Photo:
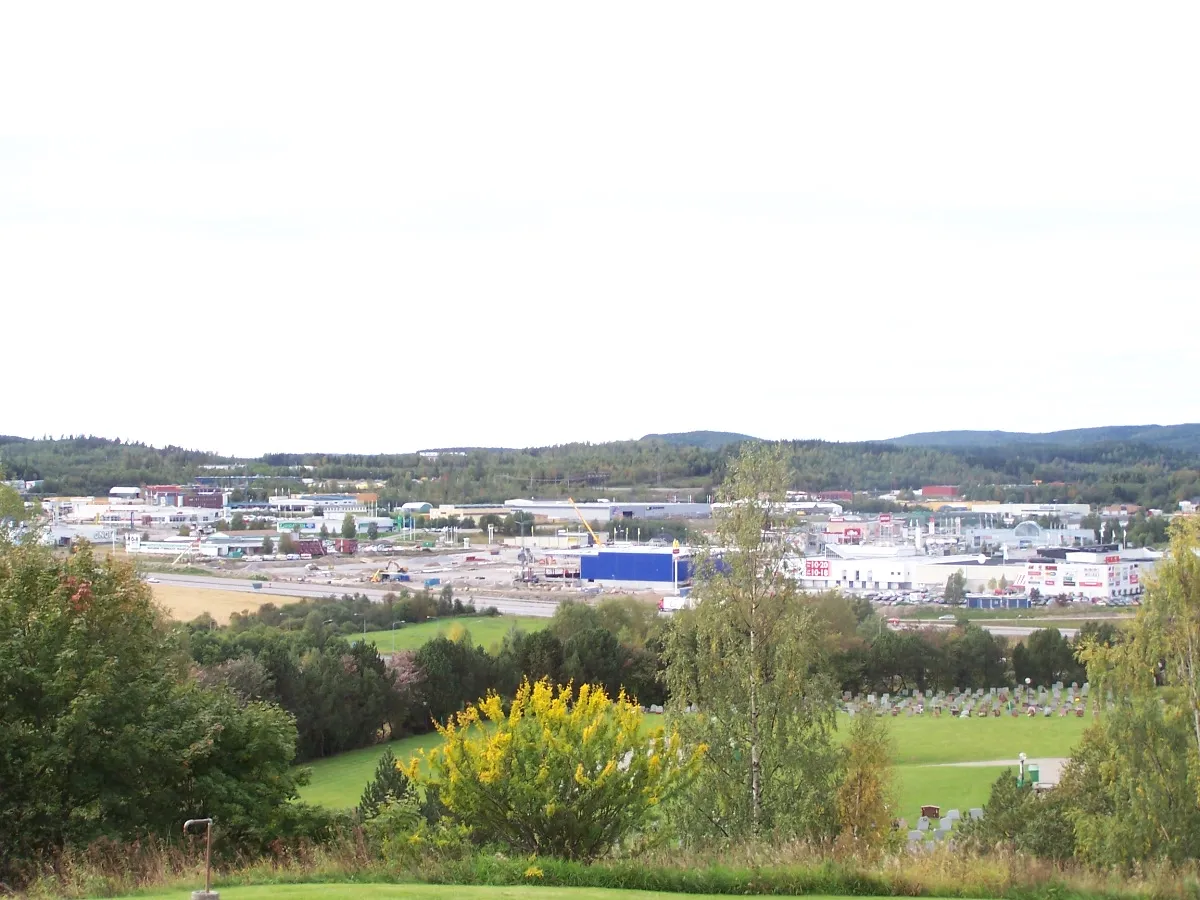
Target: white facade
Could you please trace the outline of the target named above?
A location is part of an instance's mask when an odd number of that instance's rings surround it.
[[[538,518],[554,521],[578,521],[580,514],[588,521],[606,521],[623,518],[709,518],[712,514],[712,506],[707,503],[667,502],[616,502],[602,501],[574,504],[559,500],[531,500],[520,498],[505,501],[504,507],[514,512],[520,511],[529,513]]]
[[[327,514],[323,516],[286,519],[277,520],[276,532],[283,533],[318,536],[323,524],[329,537],[340,537],[345,514]],[[372,522],[380,533],[391,532],[396,526],[391,518],[379,516],[368,516],[348,513],[354,515],[357,534],[366,534]]]
[[[354,495],[332,494],[304,494],[302,495],[276,495],[268,498],[268,506],[277,513],[297,513],[311,516],[318,507],[325,513],[335,512],[339,513],[367,511],[367,507]]]
[[[1132,551],[1138,556],[1131,556],[1129,551],[1115,551],[1106,553],[1081,552],[1067,553],[1064,560],[1040,558],[1026,562],[1025,585],[1028,590],[1037,589],[1043,596],[1052,597],[1063,595],[1093,599],[1136,598],[1144,592],[1144,576],[1152,570],[1156,560],[1144,556],[1141,551]]]
[[[1056,516],[1061,519],[1080,518],[1090,513],[1090,506],[1086,504],[1070,504],[1066,503],[1052,504],[976,502],[965,503],[970,512],[1007,516],[1019,519],[1026,518],[1037,518],[1043,516]]]
[[[172,507],[156,506],[140,503],[118,505],[74,502],[68,506],[59,507],[62,522],[82,524],[91,523],[134,529],[153,527],[172,527],[211,524],[222,518],[223,510],[200,507]]]
[[[1068,551],[1063,559],[1034,558],[997,563],[977,556],[932,556],[900,554],[842,558],[831,556],[797,558],[788,565],[791,573],[804,588],[815,590],[843,589],[856,590],[899,590],[909,589],[942,590],[952,572],[963,571],[969,591],[986,590],[991,582],[1004,578],[1007,584],[1025,593],[1036,588],[1043,597],[1069,596],[1092,599],[1138,598],[1144,590],[1144,578],[1157,562],[1141,550],[1107,552]]]
[[[137,532],[125,535],[125,546],[126,552],[132,554],[174,556],[190,551],[200,553],[200,539],[165,540],[159,541],[143,541]]]

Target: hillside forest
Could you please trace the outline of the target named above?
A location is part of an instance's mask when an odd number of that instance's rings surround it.
[[[198,476],[225,477],[240,499],[261,499],[272,493],[304,490],[303,478],[328,483],[369,481],[384,508],[411,500],[439,503],[494,503],[521,496],[619,499],[709,498],[722,483],[728,462],[741,444],[714,441],[709,433],[698,433],[693,443],[686,435],[651,436],[642,440],[520,449],[464,449],[429,457],[416,453],[369,455],[274,452],[255,459],[236,459],[213,453],[88,436],[33,440],[0,436],[0,470],[6,478],[44,482],[40,492],[50,495],[104,495],[115,485],[187,483]],[[878,493],[915,490],[926,484],[958,484],[967,499],[1009,502],[1084,502],[1095,505],[1120,503],[1172,510],[1178,502],[1200,495],[1200,443],[1163,445],[1101,438],[1091,443],[998,443],[986,446],[905,446],[895,443],[836,443],[820,441],[791,441],[781,444],[790,468],[790,488],[813,492],[836,489],[860,492],[867,507]]]

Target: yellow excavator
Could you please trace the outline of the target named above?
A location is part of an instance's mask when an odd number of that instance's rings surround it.
[[[384,581],[391,580],[387,574],[394,570],[398,573],[408,574],[408,568],[399,565],[394,560],[388,562],[385,567],[376,571],[371,578],[371,583],[380,583]]]
[[[568,497],[568,501],[572,506],[579,517],[590,536],[594,546],[601,546],[602,543],[572,498]]]

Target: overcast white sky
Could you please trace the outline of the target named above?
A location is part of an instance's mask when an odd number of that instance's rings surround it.
[[[708,428],[772,437],[859,439],[949,428],[1037,429],[1200,420],[1194,357],[1200,322],[1200,61],[1196,4],[603,3],[6,4],[0,12],[0,325],[4,382],[0,434],[90,433],[251,455],[270,450],[395,451],[459,444],[525,446]]]

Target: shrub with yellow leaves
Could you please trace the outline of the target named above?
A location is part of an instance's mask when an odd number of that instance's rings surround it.
[[[523,682],[506,714],[500,697],[493,693],[439,728],[445,744],[427,755],[430,773],[424,784],[435,785],[450,817],[470,828],[476,840],[506,845],[517,853],[585,860],[605,854],[623,840],[651,829],[659,817],[659,805],[683,786],[696,771],[703,748],[685,754],[679,734],[658,729],[641,734],[642,710],[622,694],[614,701],[601,688],[584,684],[576,693],[570,686],[557,689],[545,679],[536,683]],[[410,769],[411,778],[422,779],[415,759]]]

